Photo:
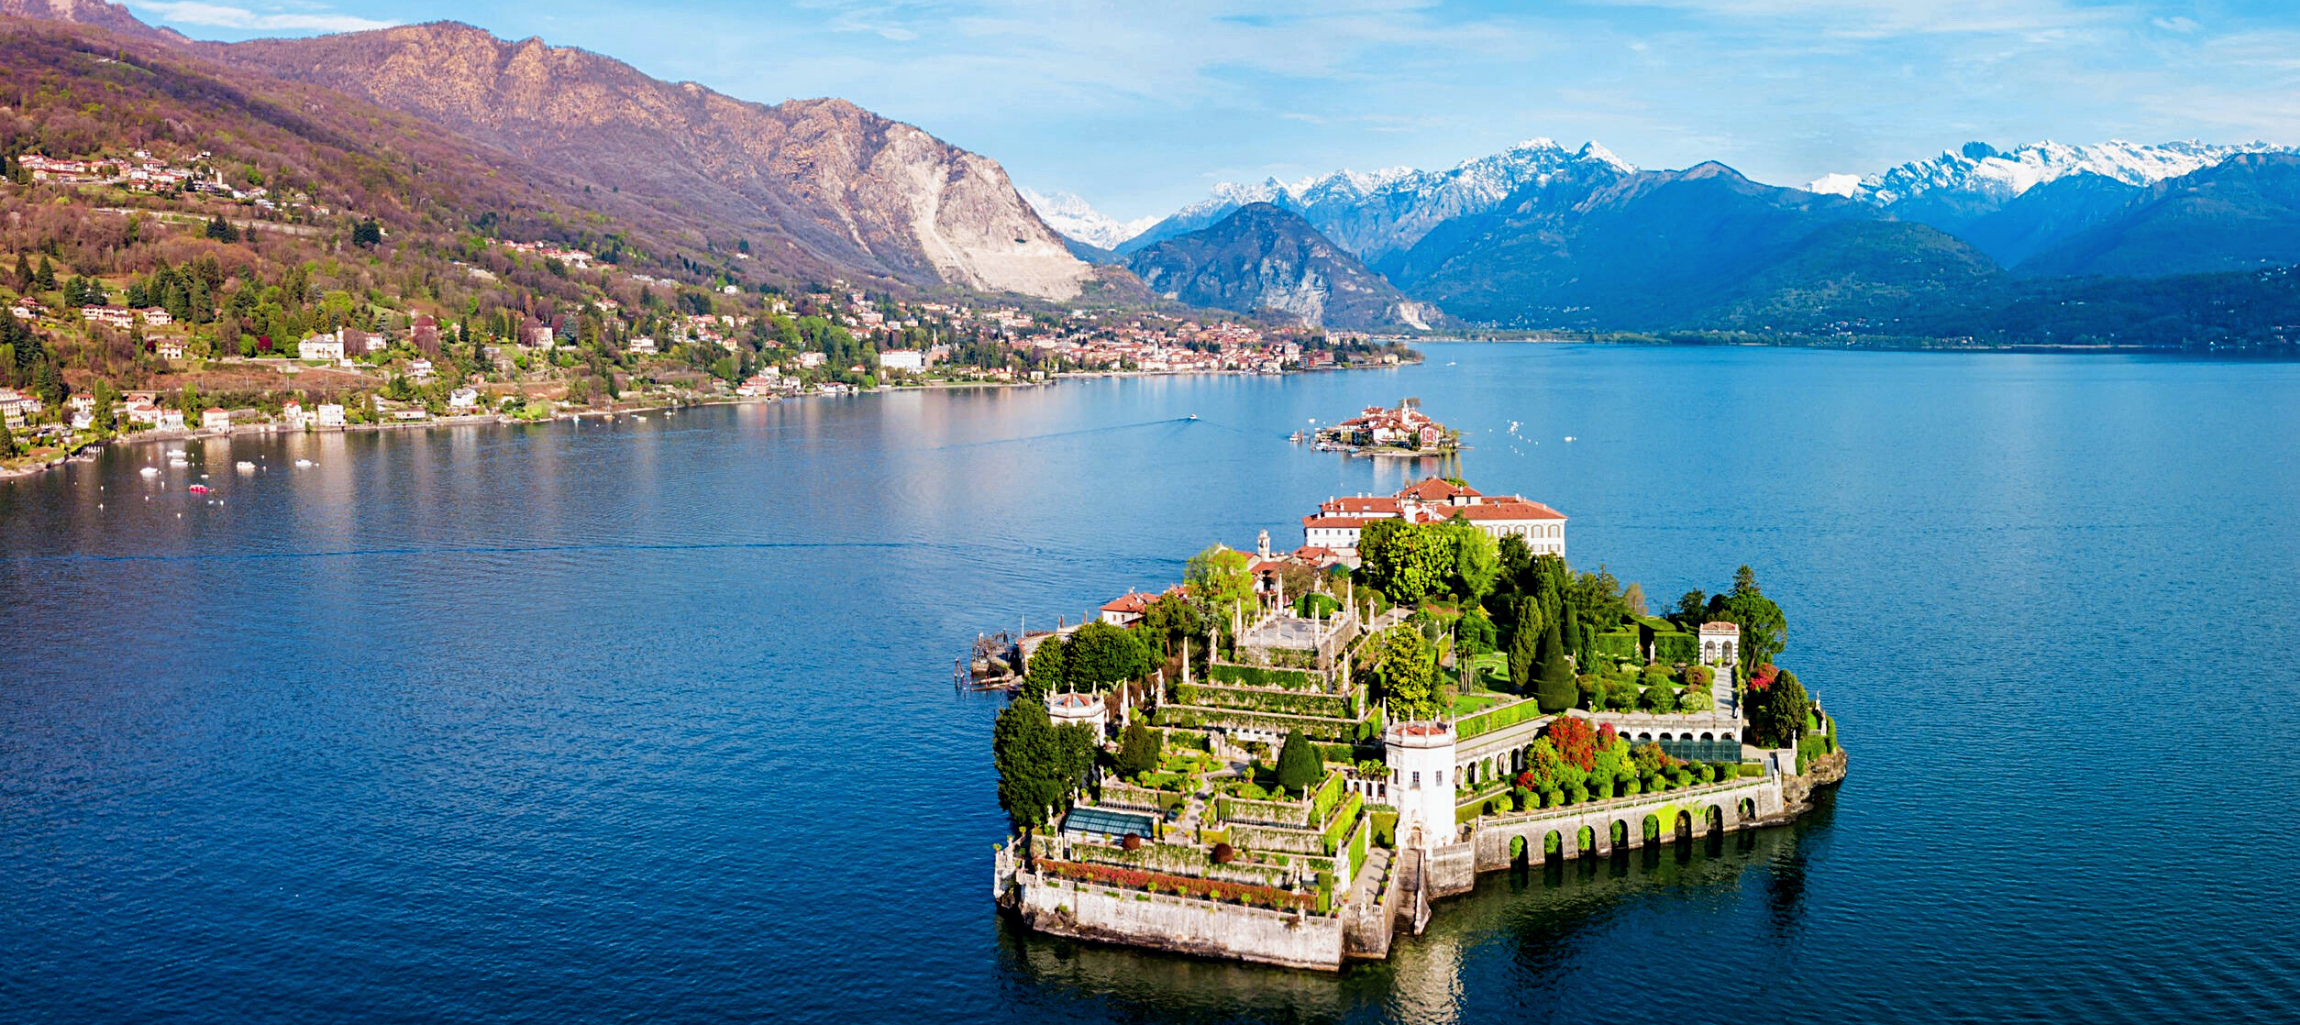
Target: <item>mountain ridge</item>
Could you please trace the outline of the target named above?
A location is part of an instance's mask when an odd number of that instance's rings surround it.
[[[1128,254],[1125,265],[1155,294],[1192,305],[1287,317],[1306,325],[1362,330],[1426,330],[1440,317],[1435,308],[1408,298],[1297,214],[1267,202],[1244,205],[1208,228],[1162,240]]]

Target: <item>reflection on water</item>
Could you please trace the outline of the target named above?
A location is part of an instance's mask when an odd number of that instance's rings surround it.
[[[1240,964],[1088,943],[1030,933],[1003,915],[998,922],[1001,961],[1012,987],[1028,990],[1029,1001],[1051,1005],[1102,1004],[1109,1017],[1205,1022],[1394,1020],[1439,1025],[1466,1020],[1462,991],[1467,977],[1501,970],[1517,976],[1499,989],[1535,993],[1549,989],[1583,966],[1593,945],[1612,943],[1623,921],[1654,916],[1698,923],[1706,916],[1713,921],[1748,898],[1761,901],[1777,942],[1801,919],[1807,850],[1832,831],[1834,789],[1818,794],[1814,811],[1792,825],[1717,835],[1622,852],[1609,857],[1540,863],[1481,876],[1473,892],[1441,901],[1424,936],[1399,935],[1386,962],[1355,963],[1337,974]]]

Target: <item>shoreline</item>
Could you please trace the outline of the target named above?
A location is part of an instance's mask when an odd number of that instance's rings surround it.
[[[710,397],[617,408],[554,412],[548,420],[523,420],[498,413],[435,417],[408,421],[347,424],[340,426],[292,428],[273,423],[237,425],[219,430],[193,428],[139,431],[131,435],[85,441],[44,460],[20,466],[0,466],[0,482],[29,478],[63,467],[93,449],[263,434],[372,432],[488,424],[534,424],[720,405],[762,404],[803,399],[862,396],[917,391],[1050,387],[1064,378],[1112,378],[1204,376],[1279,376],[1335,370],[1395,369],[1391,366],[1338,366],[1269,374],[1244,370],[1196,371],[1100,371],[1065,373],[1039,381],[933,381],[902,385],[883,385],[868,391],[787,395]]]

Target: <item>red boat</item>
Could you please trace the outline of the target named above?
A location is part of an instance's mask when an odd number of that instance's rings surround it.
[[[195,494],[208,494],[211,490],[207,485],[201,484],[194,484],[189,486],[188,491]]]

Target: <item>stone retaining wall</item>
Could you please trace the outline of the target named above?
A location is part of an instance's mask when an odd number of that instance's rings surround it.
[[[1016,909],[1026,925],[1034,930],[1079,939],[1144,947],[1199,956],[1241,960],[1299,968],[1337,970],[1342,962],[1345,924],[1343,917],[1301,914],[1118,889],[1091,883],[1022,874],[1015,877],[1020,891]]]

